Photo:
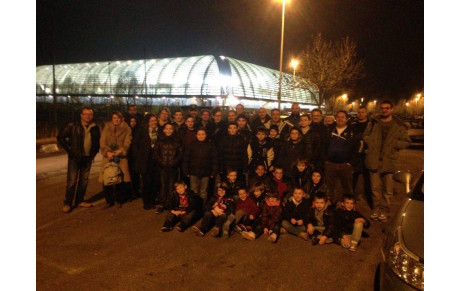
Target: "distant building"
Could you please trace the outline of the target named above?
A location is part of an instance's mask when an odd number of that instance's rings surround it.
[[[246,108],[258,108],[262,106],[269,108],[276,108],[279,82],[279,71],[252,64],[224,56],[217,57],[209,55],[203,56],[140,60],[69,64],[55,65],[56,102],[63,103],[73,103],[71,102],[101,104],[114,101],[126,104],[177,106],[183,106],[191,104],[197,104],[203,106],[233,106],[241,102]],[[282,100],[282,107],[289,108],[292,102],[299,102],[302,108],[309,109],[317,106],[307,89],[296,88],[294,93],[292,86],[292,75],[283,73]],[[53,65],[36,67],[36,97],[37,102],[53,103]]]

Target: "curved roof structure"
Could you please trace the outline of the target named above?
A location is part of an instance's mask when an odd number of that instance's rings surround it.
[[[209,55],[202,56],[141,60],[69,64],[55,65],[56,94],[61,95],[129,96],[158,97],[170,96],[179,97],[205,97],[228,96],[257,100],[277,100],[279,80],[279,72],[271,69],[223,56],[217,57]],[[287,102],[296,101],[305,104],[314,104],[309,92],[301,88],[292,89],[292,75],[283,73],[282,101]],[[36,96],[53,94],[53,69],[51,65],[36,67]]]

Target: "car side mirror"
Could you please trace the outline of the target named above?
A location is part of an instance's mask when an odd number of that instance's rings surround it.
[[[411,182],[413,175],[411,171],[407,170],[403,171],[398,171],[393,175],[393,179],[398,182],[402,183],[405,187],[406,194],[408,194],[409,193],[411,189],[410,188]]]

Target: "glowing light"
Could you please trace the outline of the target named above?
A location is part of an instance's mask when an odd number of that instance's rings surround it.
[[[88,98],[91,98],[90,94],[89,96],[88,94]]]
[[[407,102],[405,104],[407,108],[409,106],[409,102]]]
[[[50,88],[45,88],[45,93],[50,93],[51,92]]]
[[[228,95],[227,100],[227,104],[231,106],[235,106],[239,103],[239,99],[235,97],[232,95]]]
[[[343,94],[342,97],[343,100],[346,100],[347,98],[347,94]]]
[[[290,64],[291,66],[291,68],[292,66],[295,72],[297,66],[299,62],[297,60],[293,59]]]
[[[135,98],[138,99],[139,98],[136,94]]]
[[[109,97],[112,99],[115,97],[112,95]]]
[[[227,58],[224,56],[220,56],[221,59],[224,60]]]

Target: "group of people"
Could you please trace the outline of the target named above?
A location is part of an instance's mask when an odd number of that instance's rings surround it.
[[[393,115],[393,103],[385,100],[380,105],[380,115],[369,120],[365,107],[359,108],[356,122],[350,122],[346,111],[338,111],[335,115],[335,123],[328,125],[324,124],[321,109],[313,109],[310,114],[300,114],[300,105],[293,102],[290,116],[282,120],[280,110],[272,109],[269,116],[263,106],[252,119],[247,115],[242,104],[224,114],[219,107],[199,111],[197,105],[190,105],[187,116],[179,108],[171,113],[168,108],[162,108],[158,114],[138,114],[135,106],[129,106],[125,116],[116,110],[102,130],[93,122],[93,110],[87,107],[82,109],[79,121],[70,123],[58,133],[58,141],[68,153],[68,174],[63,212],[69,213],[73,207],[92,207],[84,199],[92,161],[99,151],[103,156],[99,179],[103,184],[107,206],[120,205],[128,198],[142,197],[144,210],[155,209],[157,214],[167,211],[166,219],[162,229],[183,231],[190,227],[199,237],[209,233],[214,236],[228,237],[233,230],[246,239],[253,240],[265,233],[270,241],[276,242],[281,232],[285,231],[305,239],[312,239],[312,244],[322,244],[334,241],[351,250],[356,250],[362,231],[370,223],[355,208],[356,199],[354,193],[359,175],[363,176],[365,195],[371,209],[370,219],[384,221],[388,220],[390,200],[393,193],[392,175],[397,169],[398,151],[409,147],[410,140],[403,122]],[[117,182],[108,182],[113,169],[117,170]],[[201,224],[193,226],[201,218]]]

